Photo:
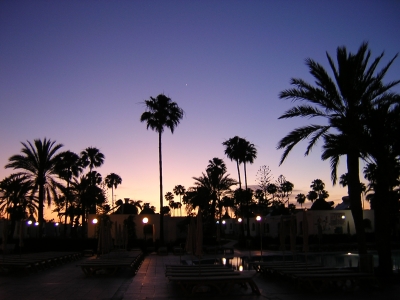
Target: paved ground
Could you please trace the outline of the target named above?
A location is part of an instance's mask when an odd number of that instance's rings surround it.
[[[165,276],[165,264],[178,264],[181,257],[170,254],[166,256],[159,256],[155,254],[148,255],[143,262],[136,276],[122,272],[113,277],[107,276],[86,277],[80,268],[73,262],[36,273],[28,274],[23,276],[9,275],[0,275],[0,299],[4,300],[25,299],[39,299],[43,300],[52,299],[62,300],[67,299],[102,299],[106,300],[167,299],[185,299],[180,287],[168,281]],[[300,299],[308,300],[319,299],[374,299],[397,300],[400,296],[400,283],[394,284],[384,284],[381,290],[370,288],[353,292],[334,291],[327,293],[315,293],[296,288],[290,282],[269,278],[257,273],[254,278],[261,292],[261,296],[250,295],[250,289],[245,289],[238,287],[231,291],[229,296],[217,296],[207,293],[201,293],[190,298],[201,299],[205,298],[254,299],[289,300]]]

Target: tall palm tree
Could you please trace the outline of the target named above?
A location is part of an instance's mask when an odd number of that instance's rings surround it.
[[[116,189],[118,188],[116,187],[122,183],[122,178],[118,175],[114,173],[110,173],[110,174],[106,176],[105,181],[105,185],[106,183],[107,187],[112,189],[112,207],[114,206],[114,202],[113,191],[114,187]]]
[[[40,139],[35,139],[33,143],[29,142],[25,143],[21,142],[23,146],[21,150],[22,154],[14,155],[9,158],[9,162],[4,168],[10,168],[24,170],[18,174],[24,175],[34,182],[36,192],[38,189],[38,207],[39,237],[42,237],[43,227],[44,202],[46,199],[49,205],[52,199],[57,197],[56,189],[59,185],[52,176],[57,175],[57,169],[56,167],[60,157],[57,151],[64,145],[60,144],[56,144],[56,142],[49,139],[44,138],[43,141]]]
[[[89,172],[93,172],[92,171],[94,167],[99,167],[104,163],[105,155],[101,153],[99,149],[94,147],[87,147],[85,150],[81,151],[81,160],[83,167],[85,167],[89,166]]]
[[[184,112],[179,106],[168,97],[163,94],[159,94],[156,98],[151,97],[147,100],[145,100],[146,111],[141,115],[140,120],[142,122],[146,122],[148,128],[152,129],[158,133],[159,147],[159,170],[160,192],[159,196],[160,202],[160,242],[164,244],[164,230],[163,215],[161,211],[164,206],[163,203],[163,195],[162,172],[162,133],[164,132],[164,128],[169,128],[172,134],[182,118],[183,118]]]
[[[73,176],[78,176],[82,172],[82,168],[78,154],[77,154],[68,150],[60,153],[60,159],[57,165],[57,170],[59,177],[67,182],[67,187],[65,191],[65,216],[64,237],[67,232],[67,216],[68,206],[71,201],[70,188],[70,183]]]
[[[240,170],[239,166],[243,161],[243,155],[246,144],[244,139],[239,137],[240,136],[236,136],[227,140],[221,144],[225,146],[225,155],[232,161],[236,161],[237,169],[238,174],[239,188],[242,189],[241,183]]]
[[[255,147],[255,145],[245,140],[244,143],[243,155],[241,159],[241,160],[243,163],[244,168],[245,184],[245,188],[247,191],[247,178],[246,163],[248,163],[253,164],[255,159],[257,158],[257,150]]]
[[[279,95],[281,99],[289,99],[295,101],[306,101],[307,104],[295,106],[284,113],[279,119],[286,119],[296,117],[304,117],[309,118],[320,117],[327,120],[327,125],[313,124],[295,129],[279,141],[277,149],[285,149],[279,164],[282,164],[294,146],[304,139],[311,138],[304,154],[308,155],[319,139],[323,138],[326,147],[322,156],[322,160],[331,159],[331,178],[334,185],[337,180],[337,168],[340,156],[345,155],[347,159],[348,185],[348,192],[351,204],[351,209],[356,229],[360,254],[366,254],[367,252],[362,210],[359,171],[359,158],[363,156],[365,131],[363,117],[370,103],[381,96],[396,84],[392,82],[386,85],[381,82],[392,61],[381,70],[378,74],[374,75],[375,70],[383,54],[378,57],[369,65],[370,53],[367,43],[363,43],[355,54],[349,53],[345,47],[337,47],[337,65],[327,52],[327,57],[335,79],[330,77],[325,69],[318,63],[311,59],[307,59],[306,63],[312,76],[316,79],[315,87],[301,79],[292,78],[291,83],[295,88],[282,91]]]
[[[173,190],[174,194],[178,196],[179,194],[180,200],[180,216],[182,216],[181,212],[182,200],[181,198],[184,194],[185,196],[186,191],[184,186],[180,185],[176,185]]]

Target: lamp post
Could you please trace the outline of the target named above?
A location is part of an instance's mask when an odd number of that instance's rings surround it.
[[[59,227],[59,222],[57,222],[53,225],[55,225],[55,235],[58,236],[59,234],[58,235]]]
[[[259,221],[259,228],[260,240],[260,244],[261,248],[260,255],[261,261],[262,259],[262,239],[261,224],[261,220],[262,220],[261,216],[257,216],[256,219],[258,223]]]
[[[241,232],[242,220],[243,222],[242,218],[239,217],[238,219],[239,225],[240,223],[239,228],[239,233],[238,235],[240,238]]]
[[[94,239],[96,236],[96,232],[98,220],[99,219],[95,218],[92,220],[92,225],[93,223],[95,227],[94,228]]]
[[[146,233],[147,233],[146,228],[146,224],[148,223],[148,219],[149,218],[145,217],[142,219],[142,223],[144,224],[143,230],[144,234],[145,248],[145,252],[147,248],[146,245],[147,243],[146,242],[147,238]]]

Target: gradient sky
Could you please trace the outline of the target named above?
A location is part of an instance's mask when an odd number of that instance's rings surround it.
[[[256,172],[263,165],[269,166],[275,179],[281,174],[294,184],[293,196],[300,192],[307,193],[312,180],[319,178],[325,182],[331,200],[339,203],[348,190],[338,186],[331,186],[329,161],[321,162],[321,142],[308,157],[304,157],[306,143],[298,144],[281,167],[279,162],[282,151],[276,150],[277,142],[294,128],[314,121],[300,119],[278,120],[279,116],[294,104],[278,98],[279,92],[290,87],[290,78],[297,77],[313,82],[303,61],[309,57],[327,66],[326,51],[335,56],[337,46],[344,45],[354,53],[363,41],[368,41],[373,58],[386,51],[381,67],[400,50],[400,1],[232,1],[71,1],[0,1],[0,164],[6,165],[9,157],[20,152],[23,142],[46,137],[63,144],[63,149],[78,153],[88,146],[99,148],[106,158],[103,166],[97,170],[104,177],[113,171],[122,177],[122,183],[114,193],[117,199],[128,198],[149,202],[159,210],[158,140],[156,134],[138,120],[145,109],[143,101],[164,92],[185,111],[185,116],[173,135],[167,130],[163,136],[164,195],[176,185],[193,186],[193,176],[200,176],[212,157],[223,158],[232,177],[237,179],[236,165],[225,157],[222,142],[236,135],[245,138],[257,146],[258,156],[253,165],[248,165],[248,185],[256,185]],[[400,58],[387,73],[386,82],[400,78]],[[0,168],[0,180],[14,171]],[[341,159],[338,175],[345,173],[345,159]]]

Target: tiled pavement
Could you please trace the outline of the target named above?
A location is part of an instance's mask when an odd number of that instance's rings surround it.
[[[113,277],[107,276],[86,277],[75,262],[39,272],[22,276],[10,275],[0,275],[0,300],[29,299],[39,299],[43,300],[50,299],[58,300],[69,299],[105,299],[109,300],[164,299],[185,299],[181,289],[177,286],[169,282],[165,276],[165,264],[178,264],[180,257],[170,254],[166,256],[159,256],[155,254],[148,255],[143,262],[138,272],[135,276],[122,272]],[[199,299],[207,298],[248,299],[292,300],[299,299],[309,300],[320,299],[390,299],[400,299],[400,284],[384,286],[383,290],[370,289],[366,291],[358,291],[351,293],[339,292],[321,293],[317,294],[300,290],[291,285],[291,283],[280,280],[275,280],[256,274],[254,279],[261,292],[261,296],[250,295],[250,289],[235,288],[228,296],[213,295],[200,293],[192,298]]]

